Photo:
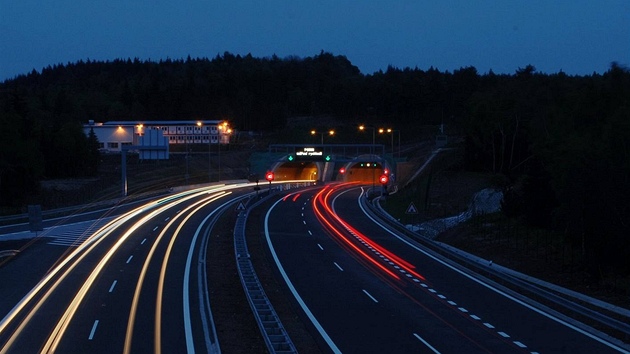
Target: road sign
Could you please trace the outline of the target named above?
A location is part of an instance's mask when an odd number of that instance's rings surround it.
[[[418,214],[418,211],[416,207],[413,202],[410,202],[410,203],[406,211],[406,214]]]

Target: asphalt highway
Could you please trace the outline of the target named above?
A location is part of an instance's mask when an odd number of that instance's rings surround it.
[[[50,267],[34,273],[25,268],[24,275],[42,273],[43,278],[10,310],[3,304],[4,317],[0,323],[0,353],[113,353],[166,353],[200,351],[208,353],[216,343],[212,330],[211,316],[207,304],[204,275],[201,271],[205,256],[203,244],[221,210],[234,207],[236,202],[252,191],[251,187],[228,187],[217,186],[190,191],[149,202],[114,217],[78,247],[60,251],[61,247],[49,245],[37,245],[41,249],[55,250],[45,263]],[[29,258],[30,264],[38,264],[37,259]]]
[[[268,213],[265,225],[267,241],[281,274],[302,310],[333,352],[354,353],[546,353],[608,353],[625,352],[623,348],[584,331],[544,310],[531,305],[475,275],[467,272],[433,255],[418,244],[394,233],[365,214],[359,201],[364,190],[360,186],[347,184],[294,193],[276,201]]]

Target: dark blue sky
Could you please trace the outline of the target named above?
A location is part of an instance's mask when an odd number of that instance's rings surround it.
[[[237,0],[186,0],[176,1],[154,0],[0,0],[0,81],[54,64],[87,60],[112,60],[118,58],[135,58],[156,60],[168,58],[205,57],[211,58],[226,51],[243,55],[249,53],[257,57],[314,56],[322,50],[345,56],[366,75],[391,65],[399,68],[416,67],[425,70],[432,66],[442,71],[473,65],[480,72],[511,73],[529,64],[546,73],[563,72],[580,75],[605,72],[613,61],[630,67],[630,0],[518,0],[475,1],[371,0],[352,1],[336,0],[247,1]]]

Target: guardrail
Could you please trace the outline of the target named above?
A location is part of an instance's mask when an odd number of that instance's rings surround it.
[[[234,233],[234,243],[238,272],[249,303],[252,309],[268,349],[272,353],[298,353],[268,298],[255,272],[247,247],[245,233],[247,219],[250,210],[263,202],[267,198],[262,198],[244,210],[240,211],[235,224]]]
[[[630,325],[626,319],[630,319],[630,310],[615,306],[573,291],[522,274],[497,265],[441,243],[434,241],[408,229],[397,220],[383,210],[379,203],[379,198],[375,198],[370,203],[362,198],[362,202],[373,217],[387,224],[420,245],[435,256],[452,264],[475,272],[479,275],[485,275],[487,280],[497,285],[496,280],[504,284],[500,286],[522,300],[532,302],[536,301],[520,294],[526,292],[546,301],[550,302],[572,313],[582,316],[630,336]],[[623,322],[592,308],[600,309],[624,318]],[[549,309],[548,311],[554,312],[560,317],[564,317],[568,315]],[[508,285],[521,291],[516,293],[504,285]],[[589,305],[594,308],[587,307],[575,301],[576,300]],[[545,307],[537,302],[536,307]],[[495,281],[488,279],[487,276],[491,276]],[[583,329],[592,331],[591,327]]]

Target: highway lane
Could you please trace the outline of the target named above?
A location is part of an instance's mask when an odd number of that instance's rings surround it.
[[[317,193],[312,192],[293,195],[277,202],[268,214],[267,227],[269,244],[276,256],[281,268],[305,311],[334,352],[429,352],[452,353],[517,352],[529,353],[546,352],[589,353],[624,352],[624,349],[589,335],[543,311],[534,308],[475,277],[464,273],[424,252],[420,246],[395,236],[377,225],[363,214],[358,202],[361,190],[355,187],[321,195],[325,202],[313,204]],[[331,217],[327,207],[333,209],[338,217]]]
[[[204,300],[199,295],[200,287],[204,285],[199,278],[198,265],[203,254],[199,253],[199,247],[221,208],[231,206],[236,199],[252,191],[248,184],[239,190],[225,191],[204,189],[179,196],[166,198],[159,203],[151,202],[123,216],[109,227],[98,232],[68,255],[22,302],[23,306],[16,306],[0,323],[0,353],[45,352],[83,353],[140,352],[183,352],[197,346],[207,352],[208,322],[201,317],[199,302]]]

